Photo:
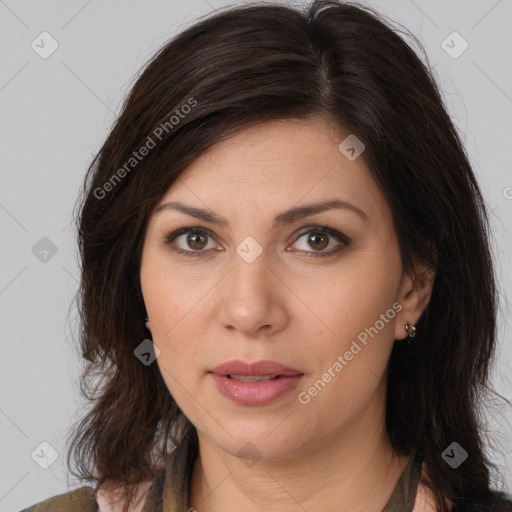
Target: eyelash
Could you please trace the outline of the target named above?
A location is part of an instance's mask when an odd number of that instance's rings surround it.
[[[338,240],[342,245],[327,252],[305,251],[309,257],[317,258],[318,257],[329,257],[334,256],[346,247],[350,245],[351,241],[347,236],[328,226],[309,226],[308,231],[304,231],[299,234],[296,241],[300,239],[304,235],[311,233],[320,234],[325,234]],[[206,235],[213,239],[212,233],[208,229],[197,227],[187,227],[176,230],[165,237],[165,244],[173,246],[172,242],[179,236],[185,234],[195,234]],[[173,249],[176,253],[185,255],[187,257],[202,257],[209,251],[190,251],[181,249],[177,249],[173,247]]]

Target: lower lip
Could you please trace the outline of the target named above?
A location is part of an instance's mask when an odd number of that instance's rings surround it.
[[[239,404],[250,406],[260,406],[268,404],[274,401],[293,390],[297,386],[304,374],[300,374],[293,376],[282,376],[277,379],[259,382],[244,382],[232,379],[224,375],[210,373],[219,391],[226,397]]]

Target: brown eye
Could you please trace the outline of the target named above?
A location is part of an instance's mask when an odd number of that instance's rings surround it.
[[[206,246],[207,242],[207,236],[201,235],[203,234],[194,233],[193,234],[189,234],[186,238],[186,243],[191,249],[196,250],[200,250],[204,248]]]
[[[308,245],[309,243],[313,249],[318,250],[322,250],[326,248],[328,246],[329,240],[328,236],[324,234],[320,233],[313,233],[308,237],[307,241]]]
[[[175,252],[189,256],[202,256],[207,254],[208,250],[218,247],[215,243],[212,242],[212,246],[207,248],[208,242],[212,237],[206,229],[196,228],[183,228],[178,230],[166,237],[166,243],[174,248]]]
[[[333,256],[350,244],[350,239],[341,233],[331,228],[325,227],[317,227],[309,228],[309,231],[303,232],[293,245],[296,246],[299,240],[304,239],[299,245],[298,249],[303,252],[308,253],[308,256],[316,257]],[[332,250],[324,250],[329,247]]]

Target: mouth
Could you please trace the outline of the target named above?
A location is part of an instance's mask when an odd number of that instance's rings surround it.
[[[288,394],[297,386],[304,375],[304,373],[276,362],[268,361],[262,361],[254,363],[247,363],[240,361],[233,361],[219,365],[209,372],[219,392],[225,397],[238,404],[248,406],[262,406],[267,405]]]

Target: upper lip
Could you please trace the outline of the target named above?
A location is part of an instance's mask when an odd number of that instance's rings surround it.
[[[265,361],[265,360],[249,363],[239,360],[234,360],[232,361],[224,362],[211,370],[212,373],[220,375],[233,375],[260,376],[273,375],[290,376],[303,374],[303,372],[283,365],[274,361]]]

